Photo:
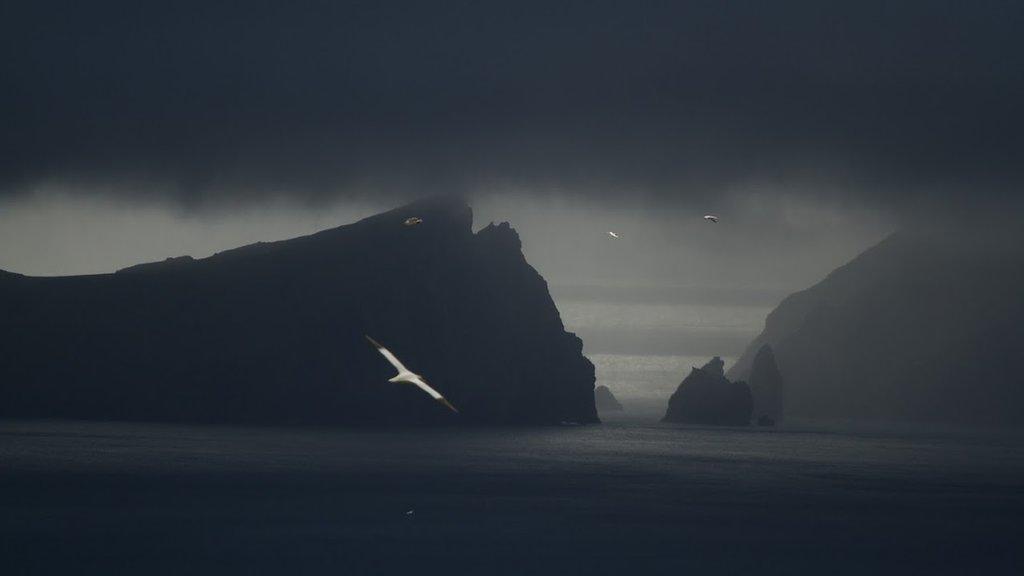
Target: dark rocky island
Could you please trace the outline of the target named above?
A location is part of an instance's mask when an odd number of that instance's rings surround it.
[[[990,426],[1020,426],[1024,392],[1019,375],[1019,358],[1024,337],[1024,247],[1016,230],[984,229],[979,225],[966,224],[955,235],[910,231],[896,233],[833,272],[817,285],[787,297],[767,318],[764,330],[730,371],[729,377],[749,380],[758,399],[758,362],[763,346],[769,343],[785,381],[786,418],[932,422]]]
[[[46,278],[0,273],[0,415],[11,417],[51,417],[218,422],[361,424],[596,422],[593,366],[582,354],[581,340],[565,330],[543,278],[524,260],[518,235],[508,224],[490,225],[473,234],[471,209],[460,199],[431,199],[306,237],[246,246],[202,259],[184,257],[131,267],[114,274]],[[364,338],[367,333],[380,341],[454,403],[462,413],[455,415],[413,387],[387,383],[394,370]],[[421,225],[403,226],[409,216],[421,217]]]
[[[668,409],[663,421],[711,425],[749,426],[752,412],[752,400],[750,388],[743,382],[731,382],[724,375],[724,362],[716,356],[701,368],[692,368],[691,372],[681,383],[670,399]]]
[[[595,401],[598,412],[607,411],[623,411],[623,407],[607,386],[600,385],[595,388]]]

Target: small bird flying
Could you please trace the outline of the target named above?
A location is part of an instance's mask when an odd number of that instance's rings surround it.
[[[703,219],[709,222],[714,223],[718,223],[719,219],[718,216],[709,214],[704,216],[703,215]]]
[[[405,219],[403,223],[404,225],[409,227],[417,225],[423,222],[422,218],[416,217],[410,217]]]
[[[616,239],[620,238],[620,237],[617,233],[610,231],[608,233],[611,237]]]
[[[422,376],[414,373],[406,368],[396,356],[368,335],[364,335],[367,340],[387,359],[398,372],[396,376],[392,377],[388,381],[394,383],[408,383],[416,386],[428,394],[435,400],[439,402],[454,412],[459,412],[453,405],[438,392],[426,383]]]

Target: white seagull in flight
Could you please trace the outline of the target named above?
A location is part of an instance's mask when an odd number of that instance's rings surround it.
[[[410,371],[387,349],[366,334],[366,339],[391,363],[398,372],[398,374],[387,381],[394,383],[406,383],[413,384],[428,394],[435,400],[439,402],[454,412],[458,413],[458,410],[450,403],[438,392],[426,383],[423,377]]]
[[[607,233],[612,237],[618,240],[619,236],[617,233],[610,231]]]
[[[719,219],[718,216],[709,214],[702,217],[704,218],[704,219],[712,223],[718,223]]]

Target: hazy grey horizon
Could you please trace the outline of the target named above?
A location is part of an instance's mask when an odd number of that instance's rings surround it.
[[[880,211],[840,209],[748,195],[708,209],[723,216],[719,225],[703,222],[702,211],[684,208],[656,210],[639,205],[629,208],[568,198],[518,201],[499,196],[474,198],[474,230],[494,221],[509,221],[519,232],[526,258],[546,280],[567,329],[582,336],[585,353],[597,367],[598,383],[610,386],[623,400],[657,401],[668,396],[691,365],[698,365],[717,354],[731,364],[762,327],[765,316],[787,294],[811,285],[892,231],[895,220]],[[286,239],[353,222],[402,203],[393,199],[375,203],[340,202],[325,206],[307,206],[286,202],[258,202],[216,209],[190,211],[155,202],[117,203],[95,197],[43,194],[3,200],[0,212],[0,269],[31,275],[101,274],[138,263],[185,255],[199,258],[252,242]],[[615,230],[621,237],[613,240],[606,232]]]

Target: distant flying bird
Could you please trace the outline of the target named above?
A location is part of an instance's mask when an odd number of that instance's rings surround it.
[[[709,214],[702,217],[704,218],[704,219],[712,223],[718,223],[719,219],[718,216]]]
[[[398,372],[396,376],[387,381],[394,383],[406,383],[413,384],[428,394],[435,400],[439,402],[454,412],[458,413],[458,410],[450,403],[438,392],[426,383],[423,377],[410,371],[387,349],[368,335],[365,335],[366,339],[387,359]]]
[[[619,236],[617,233],[610,231],[607,233],[612,237],[618,240]]]
[[[411,509],[405,512],[406,517],[407,516],[411,516],[415,513],[414,509]]]
[[[423,220],[418,217],[410,217],[405,220],[403,224],[406,226],[414,226],[420,224]]]

